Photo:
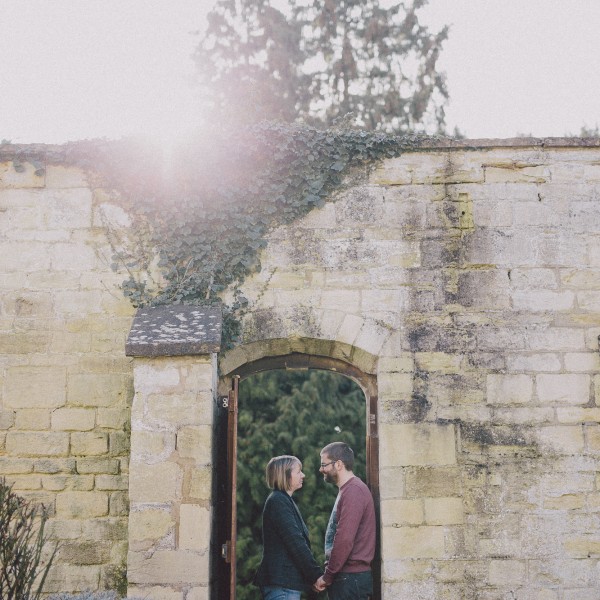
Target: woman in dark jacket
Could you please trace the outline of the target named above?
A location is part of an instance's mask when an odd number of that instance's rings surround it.
[[[266,468],[266,483],[273,491],[266,500],[263,511],[263,557],[254,581],[261,589],[263,600],[300,600],[301,592],[311,590],[312,586],[323,572],[312,555],[307,528],[292,497],[293,492],[301,488],[304,477],[300,460],[294,456],[282,455],[271,459]]]

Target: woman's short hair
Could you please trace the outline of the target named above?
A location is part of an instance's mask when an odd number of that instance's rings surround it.
[[[268,463],[265,470],[266,482],[269,488],[286,492],[289,491],[291,482],[291,473],[293,468],[297,463],[302,468],[302,463],[297,457],[289,455],[284,455],[273,457]]]

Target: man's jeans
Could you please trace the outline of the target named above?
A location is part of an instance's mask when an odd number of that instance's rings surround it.
[[[328,589],[328,594],[329,600],[366,600],[373,594],[372,573],[369,571],[358,573],[340,573],[336,576],[334,581]]]
[[[301,592],[294,590],[280,587],[270,586],[261,587],[261,592],[263,596],[263,600],[300,600],[301,596]]]

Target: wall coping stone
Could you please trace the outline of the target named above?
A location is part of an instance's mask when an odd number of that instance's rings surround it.
[[[512,147],[517,148],[535,147],[550,148],[600,148],[600,137],[527,137],[503,138],[458,139],[440,136],[423,137],[411,143],[414,145],[404,151],[408,153],[422,151],[455,150],[471,150]],[[60,164],[77,153],[77,142],[58,145],[37,143],[25,144],[16,144],[8,143],[0,144],[0,162],[12,160],[16,158],[20,160],[35,159],[41,160],[48,159],[55,163]],[[103,144],[111,141],[102,140]]]
[[[166,306],[148,307],[139,309],[134,317],[126,343],[125,351],[127,356],[149,357],[194,355],[214,353],[220,351],[222,323],[222,312],[220,308],[198,306],[192,305],[178,305],[176,306]]]

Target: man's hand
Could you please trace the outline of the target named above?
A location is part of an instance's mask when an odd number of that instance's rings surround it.
[[[324,577],[319,577],[315,583],[313,585],[313,589],[315,592],[319,592],[323,591],[328,587],[323,578]]]

